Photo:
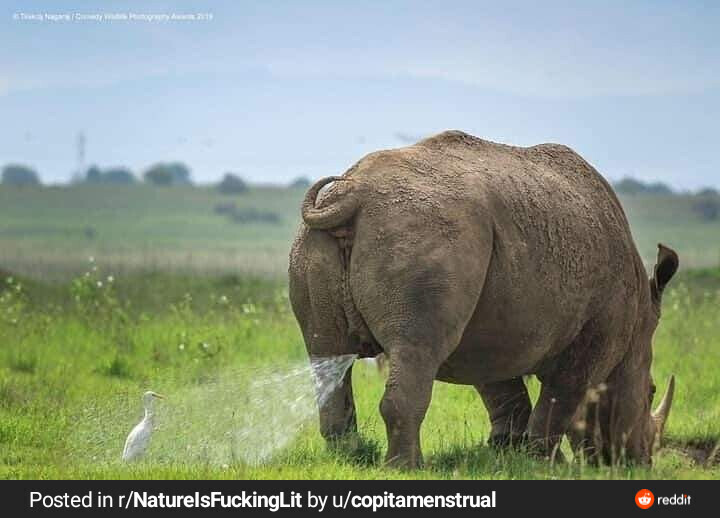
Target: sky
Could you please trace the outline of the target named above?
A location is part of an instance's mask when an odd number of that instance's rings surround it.
[[[187,162],[196,181],[211,183],[230,170],[254,182],[272,183],[341,173],[369,152],[406,145],[440,131],[456,128],[486,139],[523,146],[553,141],[571,146],[612,181],[628,175],[648,181],[663,181],[680,190],[720,185],[720,154],[718,150],[720,103],[720,3],[685,1],[524,2],[274,1],[251,2],[9,1],[0,4],[0,164],[20,162],[35,167],[45,182],[67,182],[77,169],[76,137],[82,132],[86,139],[85,165],[126,166],[139,173],[159,160]],[[36,21],[26,15],[43,14],[211,14],[212,20]]]

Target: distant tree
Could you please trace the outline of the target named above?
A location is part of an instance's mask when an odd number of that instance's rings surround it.
[[[33,168],[18,164],[7,164],[2,171],[2,184],[6,185],[23,186],[28,186],[39,185],[40,181],[37,173]]]
[[[673,194],[673,190],[668,185],[661,182],[647,183],[641,181],[630,177],[626,177],[617,182],[614,183],[613,188],[619,193],[633,195],[645,194],[668,195]]]
[[[178,162],[174,162],[166,165],[172,176],[173,180],[173,185],[188,185],[192,183],[191,181],[190,170],[185,164]]]
[[[137,180],[133,174],[129,169],[121,167],[117,167],[115,168],[110,168],[105,170],[103,174],[103,182],[108,184],[119,185],[128,185],[136,183]]]
[[[291,181],[289,185],[290,187],[295,188],[307,188],[311,185],[311,181],[305,176],[300,176]]]
[[[618,193],[634,195],[643,192],[645,187],[643,183],[639,181],[632,178],[626,177],[617,182],[614,183],[613,187]]]
[[[169,186],[173,184],[173,178],[171,173],[166,168],[154,166],[148,170],[143,175],[145,182],[155,185],[160,186]]]
[[[191,184],[190,171],[187,166],[179,162],[172,163],[159,163],[154,165],[145,172],[143,176],[146,182],[161,186],[180,185],[187,185]]]
[[[248,185],[242,178],[232,173],[226,173],[221,181],[218,185],[218,191],[223,194],[237,194],[242,193],[248,190]]]
[[[649,194],[671,195],[675,192],[666,184],[662,182],[654,182],[646,186],[646,192]]]
[[[88,183],[100,183],[102,180],[102,173],[100,169],[95,165],[91,165],[88,169],[86,173],[85,180]]]
[[[102,170],[98,167],[94,165],[89,167],[85,176],[85,182],[95,184],[127,185],[135,183],[136,179],[130,170],[122,167],[113,168]]]
[[[699,197],[704,196],[716,196],[720,195],[720,192],[716,189],[711,187],[707,187],[699,190],[696,195]]]

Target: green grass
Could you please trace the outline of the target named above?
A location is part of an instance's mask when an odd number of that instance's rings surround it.
[[[296,230],[303,189],[258,187],[238,196],[223,196],[206,187],[84,186],[32,189],[0,187],[0,478],[668,478],[719,478],[718,465],[701,465],[693,461],[720,439],[720,320],[717,309],[720,302],[720,221],[702,222],[692,211],[693,197],[630,196],[621,198],[646,264],[653,264],[658,241],[674,247],[681,256],[681,273],[666,296],[662,323],[656,335],[653,371],[660,391],[672,372],[678,376],[677,400],[668,426],[669,446],[660,452],[652,469],[590,468],[580,463],[554,467],[518,452],[499,454],[484,446],[489,430],[486,413],[474,389],[437,383],[422,436],[426,468],[407,474],[383,468],[381,461],[385,446],[384,426],[377,409],[385,381],[374,367],[358,361],[353,378],[363,441],[353,454],[327,451],[313,419],[286,420],[293,398],[283,396],[283,382],[267,400],[253,401],[253,383],[306,364],[304,345],[288,305],[285,276],[289,244]],[[125,435],[140,417],[140,394],[150,388],[170,396],[159,408],[159,426],[146,461],[129,467],[119,461]],[[235,455],[226,434],[238,429],[249,429],[244,448],[259,447],[276,430],[287,430],[293,440],[261,466],[250,466]],[[279,223],[237,224],[213,211],[217,203],[276,213]],[[528,380],[532,395],[537,395],[537,381]]]
[[[299,204],[305,190],[274,187],[257,187],[244,195],[226,196],[206,187],[177,187],[76,185],[44,188],[13,188],[0,185],[0,266],[37,278],[67,278],[80,272],[88,257],[93,256],[116,272],[169,269],[193,272],[228,272],[277,276],[286,271],[288,247],[299,222]],[[225,216],[214,212],[215,205],[233,202],[241,209],[255,209],[275,213],[281,218],[278,223],[235,223]]]
[[[654,375],[661,391],[670,373],[677,374],[678,390],[667,432],[672,446],[660,451],[651,470],[638,468],[592,468],[579,463],[552,466],[519,452],[497,453],[484,446],[489,430],[486,414],[473,388],[437,383],[421,434],[427,467],[410,473],[384,469],[381,458],[385,448],[384,426],[377,409],[385,381],[372,365],[356,362],[353,379],[363,441],[353,453],[329,452],[321,440],[314,417],[292,425],[292,440],[261,465],[249,465],[233,456],[225,438],[237,419],[256,423],[247,444],[262,441],[276,428],[289,425],[283,419],[292,401],[269,397],[270,410],[251,400],[253,382],[306,363],[300,332],[288,307],[284,282],[270,279],[149,273],[118,276],[110,284],[102,267],[69,283],[5,282],[0,303],[0,478],[338,478],[719,478],[718,465],[700,466],[682,451],[685,444],[714,444],[720,437],[720,379],[716,367],[720,360],[720,322],[717,311],[720,300],[720,277],[716,271],[680,276],[666,296],[664,315],[655,340]],[[146,460],[130,467],[119,461],[125,435],[140,417],[140,394],[149,388],[169,396],[159,409],[159,425]],[[278,422],[258,423],[252,420],[252,411],[268,412]],[[537,395],[537,381],[528,380],[533,396]]]

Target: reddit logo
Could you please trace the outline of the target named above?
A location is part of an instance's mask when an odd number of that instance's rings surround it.
[[[654,496],[652,492],[646,489],[641,489],[636,495],[635,499],[636,503],[639,507],[643,509],[647,509],[653,505],[654,501]]]

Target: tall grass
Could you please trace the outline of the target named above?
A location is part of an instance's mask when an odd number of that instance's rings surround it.
[[[278,280],[237,276],[203,276],[161,273],[118,274],[95,262],[86,264],[86,271],[68,283],[50,283],[0,277],[0,477],[141,478],[567,478],[718,478],[718,467],[697,465],[682,446],[720,438],[720,377],[716,368],[720,361],[719,282],[709,273],[679,279],[667,293],[661,326],[655,340],[654,376],[661,391],[670,373],[677,374],[678,391],[668,430],[672,446],[661,451],[652,470],[633,468],[590,468],[579,463],[552,466],[519,452],[497,453],[484,446],[489,430],[487,416],[474,389],[437,383],[422,435],[427,464],[422,471],[407,473],[385,470],[381,461],[385,446],[384,425],[377,410],[385,381],[373,366],[357,361],[353,378],[363,441],[350,455],[326,450],[313,419],[303,425],[290,445],[259,467],[228,458],[228,462],[213,462],[182,450],[188,437],[196,437],[212,425],[203,410],[219,413],[208,394],[249,382],[271,369],[287,369],[306,361],[302,339],[288,305],[285,284]],[[119,462],[123,439],[140,415],[140,394],[149,388],[168,395],[168,410],[194,401],[194,414],[161,423],[146,461],[131,467]],[[248,411],[249,406],[240,399],[231,403],[235,412]],[[530,379],[531,393],[537,395],[537,381]]]

